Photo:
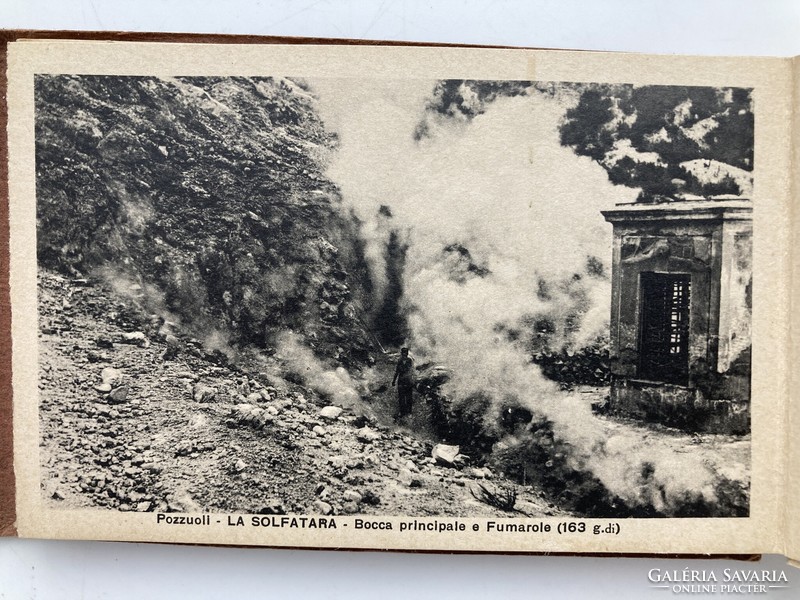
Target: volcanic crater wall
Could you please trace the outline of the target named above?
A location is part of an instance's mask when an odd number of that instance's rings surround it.
[[[334,348],[346,341],[351,361],[365,360],[372,348],[363,324],[363,283],[367,278],[355,220],[340,209],[339,189],[323,175],[329,155],[337,144],[336,136],[326,131],[316,112],[314,96],[302,81],[267,77],[146,77],[39,75],[35,80],[38,255],[40,266],[62,272],[98,275],[144,292],[151,311],[193,327],[196,333],[218,332],[226,340],[270,348],[277,333],[288,328],[308,336],[317,346]]]

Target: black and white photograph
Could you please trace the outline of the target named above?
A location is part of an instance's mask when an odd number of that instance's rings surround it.
[[[322,529],[337,516],[491,518],[499,531],[525,518],[726,518],[751,516],[751,325],[753,286],[754,95],[752,88],[531,80],[302,77],[267,71],[260,76],[152,76],[39,73],[34,80],[40,492],[49,509],[129,513],[305,515]]]

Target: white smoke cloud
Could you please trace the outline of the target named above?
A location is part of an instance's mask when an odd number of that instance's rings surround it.
[[[344,368],[329,369],[319,361],[305,344],[300,336],[291,332],[284,332],[277,338],[277,351],[276,356],[284,361],[290,370],[302,378],[303,382],[315,391],[341,407],[353,407],[359,403],[360,396],[356,389],[356,384]]]
[[[515,403],[551,420],[556,434],[573,446],[576,467],[592,470],[611,491],[635,503],[644,496],[658,496],[654,503],[683,497],[687,489],[708,498],[711,472],[693,459],[675,463],[674,456],[649,451],[656,470],[647,485],[641,485],[643,440],[617,436],[614,444],[585,401],[563,394],[532,365],[523,347],[502,333],[502,326],[515,327],[534,315],[549,315],[561,319],[579,307],[583,316],[580,329],[571,342],[578,346],[607,330],[611,286],[606,278],[585,276],[587,256],[599,257],[608,273],[612,232],[599,212],[617,203],[634,201],[639,190],[611,185],[603,167],[559,144],[558,124],[576,97],[565,89],[549,97],[532,88],[528,94],[498,98],[471,121],[442,118],[428,119],[430,135],[417,142],[412,136],[435,84],[431,81],[328,80],[312,81],[326,125],[339,134],[341,143],[327,174],[340,186],[345,204],[364,221],[368,256],[375,280],[382,279],[387,228],[376,220],[380,205],[390,206],[393,225],[408,243],[402,300],[411,334],[410,345],[418,356],[446,364],[454,374],[443,391],[456,401],[481,393],[494,401],[486,420],[496,419],[504,404]],[[453,243],[467,249],[473,263],[489,270],[487,276],[454,277],[454,264],[443,250]],[[547,282],[548,294],[540,295],[540,281]]]
[[[344,199],[364,223],[368,259],[380,292],[385,271],[384,254],[388,228],[377,216],[380,205],[390,206],[393,226],[405,235],[409,245],[404,284],[404,305],[413,312],[410,320],[418,352],[435,355],[432,340],[439,346],[452,336],[454,324],[476,336],[475,343],[493,341],[496,324],[514,324],[527,315],[543,314],[563,315],[575,307],[575,301],[559,283],[585,271],[587,255],[606,261],[610,256],[610,231],[599,212],[617,202],[634,200],[638,191],[610,184],[605,170],[589,158],[579,156],[559,144],[557,126],[566,109],[574,102],[574,94],[564,93],[552,97],[537,93],[495,100],[485,113],[468,122],[451,119],[429,120],[431,135],[418,142],[412,136],[436,82],[322,80],[312,82],[320,97],[323,120],[340,135],[341,145],[327,173],[341,188]],[[610,290],[607,282],[599,279],[583,283],[590,305],[577,341],[583,343],[604,330],[608,317],[608,301],[598,302]],[[462,284],[451,279],[441,251],[454,242],[468,249],[473,261],[486,267],[492,273],[484,279],[474,278]],[[536,296],[540,279],[551,282],[552,298],[545,302]]]

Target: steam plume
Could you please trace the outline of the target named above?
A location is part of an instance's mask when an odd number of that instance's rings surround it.
[[[342,407],[352,407],[359,402],[360,397],[355,388],[355,383],[344,368],[328,369],[315,357],[313,353],[303,342],[301,337],[291,332],[284,332],[277,338],[277,356],[285,361],[290,370],[301,378],[303,382],[315,391]]]
[[[587,258],[600,263],[607,274],[611,235],[599,210],[636,199],[638,190],[610,184],[603,168],[590,158],[580,156],[559,144],[558,123],[578,99],[570,87],[547,86],[551,94],[543,94],[535,87],[512,97],[498,97],[487,110],[468,121],[444,117],[427,119],[424,136],[417,128],[434,82],[314,80],[324,121],[340,135],[341,145],[327,173],[340,186],[345,202],[362,220],[374,280],[383,281],[387,225],[381,221],[381,205],[390,207],[392,229],[402,235],[407,246],[402,304],[407,317],[412,347],[417,356],[444,363],[455,373],[443,390],[457,402],[480,394],[494,401],[484,419],[491,429],[506,405],[519,405],[552,421],[555,433],[572,447],[575,468],[590,469],[611,491],[630,502],[667,503],[690,494],[711,498],[711,471],[694,459],[675,462],[675,457],[648,447],[644,440],[611,435],[575,396],[565,396],[530,363],[525,344],[531,323],[545,317],[556,323],[574,323],[555,332],[563,346],[578,347],[607,330],[609,287],[607,278],[587,268]],[[644,451],[656,467],[646,482],[641,481]]]

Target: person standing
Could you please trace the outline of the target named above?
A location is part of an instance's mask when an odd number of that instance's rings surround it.
[[[398,417],[399,418],[412,413],[412,409],[414,378],[414,361],[409,355],[409,350],[406,346],[401,349],[401,355],[396,367],[392,383],[393,387],[397,382],[398,392],[398,402],[399,406]]]

